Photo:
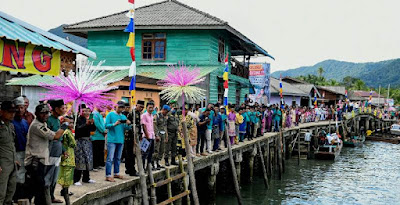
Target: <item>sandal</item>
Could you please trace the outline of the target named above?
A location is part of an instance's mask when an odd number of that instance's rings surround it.
[[[123,179],[123,176],[119,175],[114,175],[114,178]]]
[[[59,199],[54,199],[53,198],[52,203],[63,203],[63,201]]]
[[[114,178],[110,177],[106,177],[105,181],[114,182],[115,182]]]

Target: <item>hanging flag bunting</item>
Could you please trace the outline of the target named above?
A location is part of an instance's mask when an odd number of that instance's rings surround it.
[[[284,108],[283,99],[283,90],[282,79],[282,75],[280,75],[280,91],[279,89],[280,93],[281,105],[282,110]]]
[[[225,60],[225,66],[223,75],[224,85],[224,105],[226,108],[227,113],[228,111],[228,95],[229,87],[228,83],[229,85],[228,79],[229,81],[229,63],[228,61],[229,57],[227,53]]]
[[[129,88],[131,96],[131,102],[132,106],[135,105],[136,101],[136,71],[135,50],[135,32],[134,11],[135,9],[134,0],[127,0],[130,4],[130,9],[126,15],[130,19],[129,23],[125,29],[124,32],[129,32],[129,37],[128,41],[126,45],[128,47],[130,47],[130,53],[132,61],[131,65],[129,69],[129,77],[131,77],[131,80]]]
[[[347,108],[348,104],[347,106],[349,100],[348,99],[348,92],[349,91],[345,90],[345,100],[346,111],[347,113]]]
[[[370,90],[369,100],[369,104],[373,103],[372,102],[372,92],[374,91]]]

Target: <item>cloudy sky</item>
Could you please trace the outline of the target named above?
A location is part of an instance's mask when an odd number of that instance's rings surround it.
[[[272,71],[289,69],[307,65],[312,65],[327,59],[333,59],[356,62],[370,62],[396,58],[400,58],[400,0],[279,0],[179,0],[184,3],[202,10],[222,19],[254,41],[275,57],[275,61],[265,58],[257,60],[271,62],[272,66]],[[73,23],[118,12],[128,8],[127,0],[70,0],[66,1],[44,0],[8,0],[6,4],[2,4],[2,11],[46,30],[65,24]],[[136,7],[158,2],[160,0],[136,0]]]

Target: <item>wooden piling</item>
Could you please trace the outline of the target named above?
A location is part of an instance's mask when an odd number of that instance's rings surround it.
[[[199,200],[197,192],[195,175],[194,170],[192,155],[190,149],[189,138],[187,128],[186,121],[182,121],[182,125],[185,144],[186,157],[187,161],[187,166],[189,175],[189,179],[190,183],[191,191],[193,199],[195,205],[199,205]]]
[[[227,144],[228,151],[230,163],[231,164],[231,168],[233,179],[235,190],[238,202],[239,205],[243,204],[242,203],[242,198],[240,193],[240,189],[237,177],[238,177],[236,171],[235,163],[234,162],[232,150],[229,137],[228,136],[228,129],[225,129],[225,137]],[[226,127],[228,127],[228,124],[226,124]]]
[[[267,166],[267,171],[268,177],[271,177],[272,171],[271,160],[270,151],[270,147],[269,140],[268,138],[266,144],[265,148],[266,156],[266,161],[265,159]]]
[[[184,173],[185,172],[183,164],[182,155],[180,155],[178,156],[179,162],[179,166],[181,173]],[[185,176],[183,179],[184,188],[187,193],[188,190],[188,186],[189,182],[187,180]],[[187,204],[188,205],[190,205],[191,201],[190,199],[190,195],[189,194],[186,196]]]
[[[328,133],[331,133],[331,120],[329,120],[328,131]]]
[[[261,162],[263,173],[264,179],[264,183],[267,190],[269,187],[268,177],[265,164],[264,160],[264,156],[261,148],[260,142],[258,142],[258,150]]]
[[[168,197],[170,200],[173,196],[172,195],[172,190],[171,183],[168,183],[167,185],[167,189]],[[167,179],[171,178],[170,173],[170,169],[166,167],[165,169],[166,177]],[[173,203],[170,204],[173,205]],[[174,158],[173,160],[175,160]]]
[[[257,153],[257,149],[255,146],[250,154],[249,159],[248,163],[249,161],[249,181],[252,182],[253,182],[254,165],[254,160],[255,156]]]
[[[151,194],[150,199],[152,200],[150,200],[152,205],[156,205],[157,204],[156,193],[155,183],[152,171],[152,167],[151,163],[148,163],[147,165],[148,173],[150,184],[150,193],[151,191],[150,196]]]
[[[147,187],[146,177],[143,163],[142,158],[140,144],[139,140],[139,136],[137,136],[135,121],[136,119],[135,114],[136,116],[136,112],[134,110],[132,111],[133,117],[133,123],[134,123],[132,127],[134,135],[134,147],[133,147],[136,159],[140,179],[140,183],[142,196],[142,201],[143,205],[149,205],[149,203]]]
[[[275,136],[274,143],[274,169],[277,174],[279,180],[280,178],[280,174],[279,157],[279,136],[277,136],[276,138]]]
[[[278,177],[281,181],[282,177],[283,168],[282,161],[282,140],[283,136],[282,129],[280,129],[280,133],[278,138],[277,139],[278,143],[277,141],[277,148],[278,146],[277,150],[278,166]]]
[[[298,165],[300,165],[300,153],[301,155],[300,150],[300,130],[297,135],[297,141],[298,155]]]
[[[287,149],[286,142],[287,144],[286,139],[284,135],[282,138],[282,173],[285,173],[285,165],[287,152],[286,149]]]

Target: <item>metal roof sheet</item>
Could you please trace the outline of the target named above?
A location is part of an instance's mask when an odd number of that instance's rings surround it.
[[[34,44],[35,45],[39,45],[44,47],[53,48],[58,50],[62,50],[68,52],[80,53],[87,56],[92,58],[96,58],[96,54],[89,50],[60,37],[29,24],[0,11],[0,37],[5,38],[11,40]]]
[[[343,86],[317,86],[318,89],[323,89],[334,93],[339,94],[344,96],[345,94],[345,90],[347,89]]]
[[[296,96],[309,96],[309,93],[302,90],[290,84],[283,81],[282,83],[283,91],[283,95]],[[278,79],[271,77],[270,80],[270,93],[279,93],[279,89],[280,87],[279,83],[280,83]]]

